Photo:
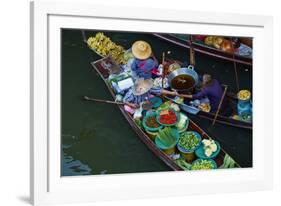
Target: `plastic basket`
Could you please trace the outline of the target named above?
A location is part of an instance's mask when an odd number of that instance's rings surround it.
[[[212,159],[207,159],[208,160],[206,161],[210,161],[212,164],[214,168],[212,169],[217,169],[217,165],[215,161]],[[206,159],[196,159],[196,160],[192,162],[191,169],[192,171],[192,166],[197,162],[201,161],[206,160]]]
[[[142,124],[145,130],[151,132],[156,132],[163,128],[163,125],[160,124],[160,126],[156,128],[152,128],[146,125],[146,121],[148,117],[155,116],[156,119],[157,113],[155,112],[150,112],[152,113],[147,113],[145,117],[143,119]]]
[[[176,123],[170,124],[166,124],[162,123],[159,121],[160,117],[160,115],[161,111],[166,110],[166,109],[161,110],[157,111],[156,119],[158,123],[164,126],[173,126],[177,124],[179,120],[179,112],[178,112],[171,108],[168,108],[168,109],[173,111],[174,112],[175,112],[177,119],[175,122]]]

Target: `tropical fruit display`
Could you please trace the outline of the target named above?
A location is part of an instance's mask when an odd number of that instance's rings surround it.
[[[100,32],[93,37],[89,37],[87,41],[88,46],[97,53],[102,56],[106,56],[111,55],[114,60],[119,64],[125,64],[126,62],[124,58],[125,50],[122,46],[116,44],[108,37],[104,34],[105,33]]]
[[[241,100],[245,101],[250,99],[251,95],[251,92],[247,90],[240,90],[237,95],[238,99]]]

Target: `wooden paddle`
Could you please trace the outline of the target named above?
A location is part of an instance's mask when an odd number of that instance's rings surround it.
[[[165,74],[166,76],[165,71],[165,52],[163,52],[162,55],[162,67],[163,65],[162,72],[162,88],[164,88],[164,84]]]
[[[222,104],[227,91],[227,85],[225,85],[225,88],[222,96],[217,110],[214,118],[212,123],[212,127],[213,127],[215,123],[220,110]]]
[[[105,103],[114,104],[120,105],[124,105],[127,103],[122,102],[118,102],[106,100],[99,99],[93,98],[86,96],[84,96],[84,99],[88,101],[92,101]]]
[[[193,38],[191,34],[190,37],[190,41],[189,39],[190,43],[190,51],[189,49],[190,55],[190,65],[195,66],[195,54],[193,46]]]
[[[84,100],[98,102],[111,104],[122,105],[127,105],[135,109],[137,109],[139,106],[134,105],[133,103],[125,102],[118,102],[106,100],[98,99],[86,96],[84,96]],[[144,110],[148,110],[152,108],[152,104],[148,101],[146,102],[144,102],[142,106]]]

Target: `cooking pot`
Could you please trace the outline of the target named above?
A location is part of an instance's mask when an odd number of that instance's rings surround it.
[[[198,75],[195,71],[193,66],[191,65],[186,68],[185,67],[181,68],[178,69],[172,72],[168,75],[168,83],[172,89],[174,89],[178,91],[189,91],[197,85],[198,81]],[[178,78],[180,79],[182,76],[184,79],[185,75],[188,78],[192,78],[194,82],[192,85],[188,85],[187,83],[187,88],[183,88],[179,89],[180,88],[174,88],[172,84],[173,80],[177,80],[175,79]],[[182,80],[183,82],[184,84],[186,80]]]

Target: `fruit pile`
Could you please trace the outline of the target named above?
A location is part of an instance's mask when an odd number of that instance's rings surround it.
[[[249,100],[251,96],[251,92],[247,90],[240,90],[237,95],[239,100],[244,100],[242,101]]]
[[[210,112],[211,108],[210,104],[208,103],[201,103],[199,106],[200,109],[205,112]]]
[[[111,55],[115,61],[119,64],[125,64],[126,62],[124,58],[125,49],[121,46],[116,44],[110,40],[110,38],[105,35],[101,32],[99,32],[93,37],[89,37],[87,41],[88,46],[93,50],[102,56],[106,56]]]
[[[231,41],[226,39],[222,37],[214,36],[207,36],[204,41],[204,42],[206,45],[214,47],[223,51],[226,52],[230,53],[234,53],[234,51],[233,46]]]

